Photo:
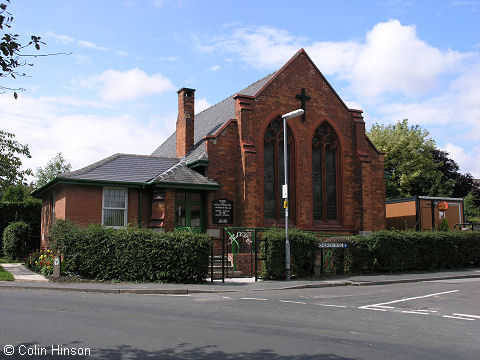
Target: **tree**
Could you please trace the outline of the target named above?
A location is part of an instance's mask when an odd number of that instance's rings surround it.
[[[63,157],[60,151],[55,157],[50,160],[44,168],[37,168],[35,176],[37,180],[35,184],[36,187],[40,187],[45,185],[52,180],[59,174],[65,173],[71,171],[71,164],[66,161]]]
[[[386,181],[386,198],[393,198],[404,197],[416,195],[432,195],[432,186],[441,176],[433,159],[432,153],[435,149],[435,142],[429,137],[429,133],[417,125],[409,127],[407,118],[395,124],[386,126],[379,124],[374,124],[367,134],[371,140],[379,150],[386,152],[385,159],[385,169],[389,175]],[[438,184],[437,189],[433,189],[438,193],[440,184]]]
[[[20,157],[22,155],[31,158],[28,145],[23,145],[14,140],[15,135],[4,131],[0,130],[0,192],[2,192],[10,185],[25,184],[26,176],[33,175],[32,170],[28,169],[24,170],[20,170],[22,163]]]
[[[19,39],[19,34],[5,33],[5,29],[11,29],[14,17],[7,10],[7,4],[11,0],[5,0],[6,3],[0,3],[0,30],[4,32],[2,37],[0,40],[0,64],[1,68],[0,77],[5,77],[9,76],[15,79],[18,76],[25,76],[27,75],[18,69],[25,66],[32,66],[34,65],[22,59],[27,57],[38,56],[49,56],[47,55],[33,55],[23,53],[26,48],[33,47],[37,50],[40,50],[40,45],[44,44],[39,36],[31,35],[29,41],[22,44]],[[25,89],[19,88],[11,88],[0,85],[0,93],[3,93],[8,90],[13,91],[14,97],[18,97],[17,91]]]
[[[30,199],[32,199],[31,198],[30,194],[32,190],[31,188],[27,186],[22,184],[23,185],[11,185],[6,188],[3,192],[1,199],[2,202],[24,202]]]
[[[435,163],[437,164],[437,168],[443,176],[441,180],[442,182],[451,184],[451,190],[448,195],[458,198],[462,198],[466,196],[474,189],[474,184],[473,177],[470,173],[462,174],[459,171],[459,167],[457,163],[452,159],[447,156],[450,155],[446,152],[438,149],[434,149],[432,153],[433,158]]]

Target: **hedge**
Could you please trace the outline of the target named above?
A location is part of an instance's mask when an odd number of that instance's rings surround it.
[[[28,236],[31,232],[30,225],[23,221],[18,221],[10,224],[4,229],[3,234],[3,252],[6,257],[11,260],[21,259],[22,257],[26,256],[29,247],[28,240]]]
[[[210,240],[206,235],[183,231],[160,233],[145,229],[136,228],[122,229],[105,228],[98,225],[92,225],[87,228],[80,227],[67,220],[58,220],[51,230],[52,247],[57,251],[61,252],[64,260],[64,266],[63,270],[87,278],[102,280],[178,282],[186,283],[201,282],[206,279],[208,272],[208,258],[210,250]]]
[[[449,269],[474,267],[480,265],[480,232],[472,232],[450,231],[446,232],[432,231],[419,232],[409,231],[380,231],[365,237],[356,237],[353,246],[348,249],[349,255],[352,259],[350,272],[382,272]]]
[[[269,279],[285,279],[285,231],[277,228],[272,228],[263,234],[263,240],[260,244],[261,257],[265,259],[262,268],[262,277]],[[315,245],[318,240],[313,234],[304,232],[297,229],[293,229],[289,231],[289,236],[291,260],[291,275],[298,277],[308,277],[313,275],[314,271],[314,255]]]
[[[345,269],[345,273],[355,274],[377,272],[426,271],[445,269],[456,269],[480,266],[480,232],[470,232],[450,231],[446,232],[432,231],[421,232],[407,231],[380,231],[365,237],[361,236],[349,237],[348,246],[345,250],[344,264],[334,264]],[[292,275],[299,277],[314,277],[314,270],[315,253],[318,248],[317,244],[328,240],[317,238],[311,233],[294,230],[290,230],[289,235],[291,246],[291,265]],[[266,232],[260,247],[263,260],[262,276],[268,279],[285,279],[285,234],[283,230],[273,229]],[[342,257],[338,256],[342,249],[328,250],[336,261]]]
[[[22,220],[31,225],[31,232],[29,235],[29,242],[30,246],[29,251],[39,248],[40,244],[41,214],[41,201],[36,199],[23,202],[0,202],[0,234],[3,234],[4,229],[11,223]],[[0,253],[3,249],[3,245],[1,242],[2,237],[0,237]]]

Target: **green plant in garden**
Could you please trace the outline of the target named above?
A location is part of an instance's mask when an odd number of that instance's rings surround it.
[[[48,250],[42,250],[36,251],[32,253],[25,259],[25,263],[26,267],[33,271],[40,273],[43,275],[49,275],[53,274],[53,271],[55,254],[52,250],[46,249]]]
[[[0,266],[0,281],[13,281],[14,279],[13,275],[5,270]]]
[[[3,234],[3,251],[5,256],[10,259],[20,259],[23,253],[27,251],[27,237],[30,235],[31,231],[30,225],[23,221],[20,221],[12,223],[5,228]]]
[[[441,231],[450,231],[450,227],[448,222],[445,217],[444,219],[443,217],[443,219],[440,225],[439,226],[438,230]]]

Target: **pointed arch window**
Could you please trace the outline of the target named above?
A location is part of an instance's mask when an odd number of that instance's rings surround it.
[[[328,123],[324,122],[315,131],[312,143],[312,158],[313,204],[313,216],[315,221],[334,221],[338,220],[338,190],[337,192],[339,145],[338,138],[333,129]]]
[[[265,131],[264,140],[264,216],[266,221],[284,220],[285,216],[284,211],[282,193],[282,185],[284,182],[283,125],[282,119],[278,117],[271,122]],[[289,200],[290,204],[294,204],[294,173],[291,164],[294,164],[294,145],[293,136],[290,129],[287,124],[287,147],[288,157],[287,161],[288,175]],[[289,219],[294,219],[294,206],[290,206]]]

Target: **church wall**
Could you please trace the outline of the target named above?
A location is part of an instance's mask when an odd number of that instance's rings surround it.
[[[225,199],[233,201],[233,205],[234,223],[225,226],[243,226],[244,208],[244,202],[241,193],[240,185],[242,176],[241,175],[240,155],[238,131],[237,121],[230,121],[221,129],[216,137],[212,137],[207,140],[207,151],[209,155],[209,162],[206,176],[220,183],[221,187],[219,190],[207,192],[206,201],[206,225],[207,229],[214,229],[218,230],[218,238],[222,236],[222,230],[225,225],[217,225],[213,224],[212,213],[212,201],[219,199]]]
[[[244,176],[245,197],[248,201],[244,226],[263,226],[264,216],[263,211],[263,139],[266,127],[276,117],[301,107],[301,101],[295,97],[304,88],[311,99],[306,102],[306,123],[300,117],[288,121],[294,137],[296,166],[295,181],[296,191],[293,195],[296,199],[295,203],[290,202],[290,214],[295,213],[297,226],[308,229],[355,232],[377,228],[384,228],[384,199],[378,190],[383,180],[370,181],[373,177],[383,179],[383,171],[377,159],[378,154],[368,153],[369,168],[368,173],[363,174],[356,148],[367,149],[367,142],[363,131],[362,136],[356,137],[354,121],[351,113],[338,98],[328,84],[317,71],[306,55],[301,54],[284,67],[274,79],[255,99],[250,99],[250,103],[243,106],[244,110],[240,112],[237,98],[237,118],[240,130],[240,144],[248,143],[249,147],[243,146],[241,150]],[[313,222],[312,183],[312,156],[311,139],[316,127],[326,120],[335,130],[340,141],[339,172],[336,189],[340,189],[338,223],[319,224]],[[366,193],[370,198],[367,204],[362,204],[362,198]],[[364,223],[368,224],[369,229],[362,229]],[[248,160],[254,153],[255,161]],[[362,216],[369,221],[362,223]],[[380,220],[373,220],[375,216],[379,216]],[[383,215],[379,205],[382,202]],[[254,179],[246,173],[254,174]],[[219,183],[225,184],[222,178]],[[367,185],[367,191],[363,191]]]

